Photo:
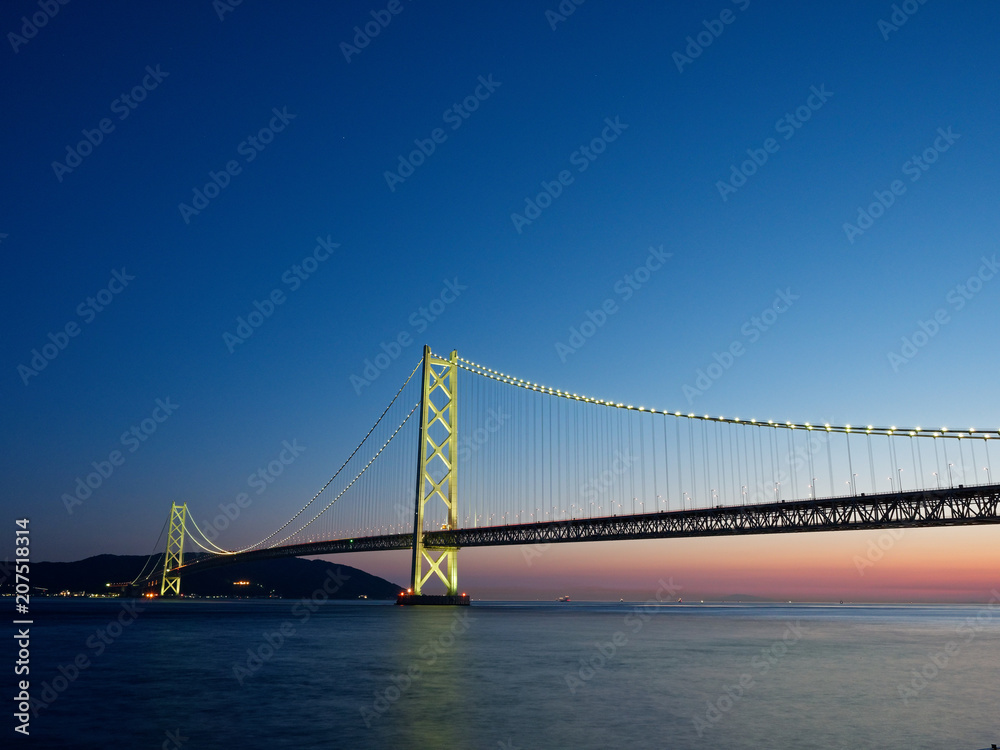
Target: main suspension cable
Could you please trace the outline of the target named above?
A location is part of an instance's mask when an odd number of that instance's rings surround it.
[[[342,491],[327,504],[324,508],[305,524],[297,530],[280,541],[270,545],[271,548],[279,546],[306,528],[324,513],[339,500],[373,463],[390,443],[395,437],[420,405],[419,400],[403,420],[370,460]]]
[[[847,434],[904,435],[924,437],[968,439],[970,436],[986,440],[1000,438],[1000,430],[955,430],[944,427],[938,430],[929,430],[918,427],[913,428],[887,427],[839,425],[784,422],[772,420],[762,421],[754,419],[747,420],[738,418],[712,417],[708,415],[684,414],[680,412],[629,405],[611,400],[598,399],[534,383],[484,366],[458,356],[458,366],[468,371],[493,380],[526,389],[571,400],[598,404],[620,409],[664,414],[694,420],[779,428],[843,433]]]
[[[421,359],[411,372],[388,405],[365,436],[336,472],[307,503],[280,527],[266,537],[251,545],[231,552],[244,552],[263,545],[290,525],[320,496],[348,464],[354,456],[361,448],[378,426],[410,381],[412,377],[422,365],[424,359]]]
[[[201,543],[189,530],[188,535],[190,539],[203,549],[213,554],[222,554],[229,555],[236,554],[217,545],[202,532],[192,517],[188,521],[208,544],[215,548],[215,550],[210,549],[201,544]]]
[[[154,557],[158,557],[160,554],[157,550],[159,549],[160,541],[167,526],[170,520],[168,515],[154,545],[154,551],[151,553],[138,576],[132,580],[131,585],[135,585],[137,581],[139,581],[145,573],[150,562]],[[152,575],[152,570],[149,574]]]

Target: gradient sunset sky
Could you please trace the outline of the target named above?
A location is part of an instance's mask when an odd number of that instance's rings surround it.
[[[555,388],[659,408],[814,423],[1000,428],[997,365],[1000,133],[997,3],[783,2],[488,2],[438,7],[408,0],[370,3],[68,3],[52,15],[37,2],[15,0],[2,8],[4,201],[0,209],[4,335],[2,462],[7,533],[0,536],[0,556],[11,557],[14,517],[31,517],[33,559],[66,561],[102,553],[148,554],[173,502],[186,502],[199,519],[247,489],[247,477],[295,440],[307,449],[239,520],[241,537],[263,537],[314,494],[357,443],[419,359],[423,343]],[[744,595],[802,600],[982,601],[1000,586],[1000,530],[981,528],[906,530],[873,566],[859,566],[881,534],[860,532],[554,546],[530,561],[519,547],[461,552],[461,586],[477,598],[649,598],[671,576],[686,599]],[[90,497],[69,514],[61,497],[116,449],[125,459]],[[402,584],[409,576],[409,552],[336,558]],[[609,296],[621,302],[599,330],[568,356],[559,345]],[[652,245],[673,256],[625,301],[615,286],[645,260]],[[355,377],[402,332],[413,340],[360,394]],[[736,341],[746,349],[726,372],[692,396],[699,372]],[[277,290],[283,301],[241,342],[239,324]],[[783,292],[794,300],[766,330],[751,322]],[[449,283],[466,287],[438,316],[421,313]],[[128,430],[150,418],[156,431],[129,440]],[[298,272],[321,239],[323,259]]]

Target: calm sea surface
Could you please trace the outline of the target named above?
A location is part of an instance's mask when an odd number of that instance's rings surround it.
[[[476,602],[469,608],[399,608],[386,603],[325,603],[313,612],[292,600],[144,602],[132,613],[119,600],[33,600],[31,688],[33,698],[52,702],[31,721],[31,739],[3,747],[121,748],[519,748],[665,748],[980,749],[1000,742],[1000,606],[721,605],[700,604],[502,603]]]

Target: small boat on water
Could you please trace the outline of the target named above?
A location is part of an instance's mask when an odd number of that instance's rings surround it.
[[[570,597],[568,596],[562,596],[558,597],[558,602],[568,602],[570,601]]]

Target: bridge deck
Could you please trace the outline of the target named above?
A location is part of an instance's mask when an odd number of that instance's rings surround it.
[[[547,543],[649,539],[778,533],[991,524],[1000,523],[1000,484],[911,492],[904,492],[740,506],[734,506],[547,522],[424,532],[425,546],[477,547]],[[305,543],[200,559],[172,570],[171,574],[182,575],[223,565],[282,557],[294,557],[354,552],[411,549],[414,535],[407,533]]]

